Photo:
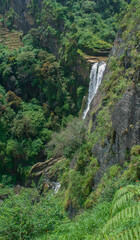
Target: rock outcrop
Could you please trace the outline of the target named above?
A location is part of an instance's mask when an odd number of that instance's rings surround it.
[[[44,162],[39,162],[32,167],[30,173],[28,177],[27,186],[29,186],[30,187],[32,183],[35,183],[37,186],[40,180],[41,180],[40,184],[41,184],[43,190],[53,188],[53,189],[57,188],[58,183],[57,180],[57,176],[53,174],[53,176],[50,171],[54,164],[59,162],[63,160],[61,158],[57,158],[53,157],[55,158],[50,158],[50,159]]]

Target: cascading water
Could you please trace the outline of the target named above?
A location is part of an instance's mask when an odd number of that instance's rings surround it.
[[[54,187],[53,185],[53,187],[55,195],[59,190],[61,186],[62,185],[58,182],[53,182]]]
[[[102,62],[95,63],[92,67],[90,75],[90,81],[89,86],[88,99],[87,106],[84,112],[83,111],[83,115],[82,119],[85,119],[88,112],[90,108],[90,105],[97,91],[99,86],[101,83],[103,76],[106,66],[106,63],[102,61]]]

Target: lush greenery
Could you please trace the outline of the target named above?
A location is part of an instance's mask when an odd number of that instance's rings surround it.
[[[117,29],[118,22],[116,13],[121,19],[121,13],[127,5],[127,1],[119,1],[116,6],[116,1],[107,1],[104,6],[104,1],[84,1],[43,1],[43,7],[40,13],[37,11],[38,7],[38,1],[30,1],[27,7],[30,11],[30,14],[34,14],[38,27],[31,30],[23,39],[24,46],[12,51],[0,44],[0,76],[1,80],[0,111],[1,116],[0,123],[0,152],[1,160],[0,167],[2,180],[2,175],[16,175],[18,179],[24,181],[30,166],[38,161],[43,161],[48,157],[61,148],[61,154],[69,158],[75,153],[85,139],[80,131],[84,131],[80,123],[76,126],[79,139],[72,139],[75,130],[68,126],[66,132],[62,129],[60,135],[51,134],[55,131],[59,131],[61,127],[65,127],[67,123],[72,119],[71,115],[76,115],[80,109],[83,96],[85,95],[88,83],[87,79],[83,79],[78,76],[78,72],[74,70],[77,63],[77,50],[95,52],[110,48],[110,43],[113,41],[114,37],[110,39],[105,37],[106,33],[110,36],[112,31],[114,36]],[[104,101],[108,102],[108,106],[101,111],[98,116],[98,126],[92,140],[92,144],[98,141],[102,134],[102,142],[111,128],[110,115],[111,104],[118,99],[121,95],[128,85],[127,75],[132,75],[131,67],[126,73],[123,78],[124,72],[123,62],[126,56],[122,56],[117,68],[113,71],[111,81],[110,79],[111,90]],[[5,17],[7,21],[11,21],[10,28],[13,24],[15,14],[11,8]],[[132,54],[133,60],[138,62],[138,58],[135,50],[135,45],[129,44],[133,46]],[[110,60],[111,65],[111,69],[114,69],[117,59]],[[115,76],[122,71],[122,77],[118,80]],[[107,79],[107,83],[102,87],[106,89],[110,87]],[[50,146],[45,147],[53,135]],[[83,156],[78,158],[83,158],[81,161],[87,162]],[[112,84],[114,80],[118,83],[116,89],[116,83]],[[57,146],[57,142],[61,143],[61,146]],[[56,146],[52,149],[51,144]],[[104,119],[106,123],[103,128]],[[70,135],[67,141],[67,135]],[[56,46],[59,42],[59,47]],[[62,143],[59,139],[62,138]],[[60,60],[58,62],[58,55]],[[136,25],[136,22],[132,23]]]
[[[105,239],[126,239],[126,235],[130,239],[139,239],[139,214],[140,208],[139,204],[140,186],[137,180],[136,184],[127,185],[114,192],[112,196],[113,200],[100,195],[98,202],[93,204],[90,210],[85,210],[79,214],[76,218],[71,221],[65,214],[63,209],[62,196],[60,195],[45,194],[41,197],[36,189],[22,189],[19,195],[15,195],[12,191],[8,193],[10,197],[3,203],[1,203],[0,212],[0,239],[6,239],[10,240],[15,239],[29,239],[44,240],[48,239],[52,240],[57,239],[64,239],[83,240],[96,239],[100,240]],[[107,194],[107,190],[105,190],[104,194]]]
[[[41,199],[38,192],[36,189],[23,189],[19,195],[15,195],[14,193],[9,194],[9,199],[6,200],[4,204],[1,204],[0,211],[0,239],[10,240],[11,239],[33,239],[37,235],[42,235],[47,232],[49,232],[53,230],[55,226],[59,225],[65,217],[65,213],[63,211],[62,205],[59,199],[53,196],[44,195]]]
[[[35,29],[32,29],[31,33],[34,38],[34,43],[38,46],[42,45],[47,48],[56,55],[60,57],[60,62],[68,68],[73,69],[72,65],[76,65],[78,54],[79,49],[85,53],[92,55],[100,55],[102,51],[110,50],[118,28],[120,19],[122,19],[122,15],[126,8],[129,1],[125,0],[114,1],[108,0],[110,1],[97,0],[99,1],[79,0],[73,1],[53,0],[55,1],[47,0],[43,0],[43,9],[41,12],[37,11],[37,1],[32,1],[29,5],[30,12],[36,16],[36,22],[39,27]]]
[[[103,50],[110,49],[115,36],[118,29],[119,23],[125,10],[127,5],[131,1],[127,0],[117,0],[119,1],[111,0],[106,1],[100,0],[91,1],[79,0],[74,1],[64,0],[43,0],[43,6],[41,12],[39,9],[38,0],[30,0],[27,5],[27,7],[29,14],[34,16],[36,24],[36,28],[32,29],[31,33],[34,38],[35,45],[39,46],[43,46],[47,48],[56,55],[61,58],[61,62],[69,67],[72,67],[72,64],[76,64],[77,50],[80,49],[85,52],[89,54],[100,54],[100,51]],[[13,24],[19,17],[11,8],[6,16],[6,25],[11,28]],[[3,8],[5,3],[2,3]]]
[[[71,114],[75,116],[80,106],[80,103],[78,99],[83,93],[84,88],[80,88],[80,91],[78,90],[80,86],[78,82],[73,75],[65,76],[63,67],[58,63],[53,55],[40,48],[34,48],[32,44],[32,39],[31,35],[27,35],[24,39],[24,47],[18,50],[10,51],[2,46],[0,52],[0,74],[2,86],[0,88],[0,112],[1,116],[0,121],[0,137],[1,135],[0,144],[1,146],[0,151],[1,161],[0,166],[2,175],[9,175],[17,174],[17,176],[24,173],[23,166],[27,171],[26,166],[32,165],[36,162],[45,160],[47,158],[47,154],[44,150],[45,146],[50,139],[53,131],[58,131],[61,126],[66,126],[67,122],[72,120]]]
[[[30,32],[21,39],[23,46],[12,50],[0,43],[0,183],[0,240],[32,239],[41,240],[88,240],[92,239],[99,240],[140,239],[139,224],[139,217],[140,207],[139,203],[140,191],[139,179],[140,175],[140,145],[135,145],[125,153],[125,164],[115,164],[102,173],[99,182],[95,184],[95,177],[100,170],[100,165],[93,153],[95,149],[106,145],[107,140],[110,144],[109,154],[114,155],[113,148],[115,132],[112,127],[111,115],[115,105],[120,99],[128,87],[139,89],[138,79],[140,54],[139,53],[139,43],[140,39],[139,28],[140,5],[138,0],[133,0],[131,4],[127,6],[130,1],[118,0],[99,0],[91,1],[77,0],[69,1],[43,0],[43,9],[39,10],[38,0],[28,1],[27,9],[30,15],[34,16],[36,26]],[[107,73],[100,88],[101,102],[97,112],[90,113],[95,120],[94,132],[91,132],[93,122],[91,121],[87,130],[84,122],[77,117],[81,107],[83,97],[87,91],[88,81],[78,73],[79,55],[83,54],[106,55],[111,46],[120,25],[122,42],[118,48],[118,55],[109,57]],[[59,159],[49,169],[49,178],[61,182],[61,187],[57,195],[53,190],[49,191],[43,187],[43,176],[37,185],[33,184],[30,188],[25,187],[18,191],[12,186],[18,183],[25,186],[30,172],[31,166],[36,163],[52,158]],[[2,20],[4,27],[16,28],[15,22],[19,20],[14,10],[10,9]],[[122,17],[127,7],[127,13],[121,23]],[[2,1],[2,7],[5,8],[7,2]],[[134,127],[130,124],[130,129]]]

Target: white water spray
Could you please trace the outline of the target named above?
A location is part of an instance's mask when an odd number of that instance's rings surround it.
[[[53,187],[52,187],[54,190],[55,195],[59,190],[61,186],[62,185],[58,182],[53,182]]]
[[[99,86],[101,83],[103,76],[106,66],[106,63],[102,61],[102,62],[95,63],[92,67],[90,75],[90,81],[89,86],[88,99],[87,106],[84,112],[83,111],[83,115],[82,119],[85,119],[88,112],[90,108],[90,105],[97,91]]]

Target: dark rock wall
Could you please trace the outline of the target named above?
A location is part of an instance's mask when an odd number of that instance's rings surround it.
[[[96,186],[101,178],[108,168],[114,165],[114,164],[118,164],[123,165],[125,161],[131,160],[130,157],[130,151],[133,145],[137,145],[140,144],[140,93],[139,89],[140,71],[139,67],[135,72],[132,78],[132,82],[131,87],[128,88],[122,97],[114,107],[111,118],[113,131],[111,137],[107,137],[103,145],[102,146],[100,142],[95,144],[93,147],[92,152],[97,159],[100,166],[100,168],[95,177],[94,182]],[[129,67],[133,68],[128,48],[126,53],[125,50],[125,44],[122,38],[122,30],[120,30],[117,36],[110,54],[110,56],[117,56],[118,60],[125,51],[125,56],[124,61],[125,71]],[[89,113],[87,117],[87,124],[92,121],[91,133],[92,131],[94,135],[94,131],[97,125],[97,121],[96,121],[98,113],[104,107],[102,99],[105,97],[105,93],[101,95],[100,90],[99,90],[96,95],[91,104],[91,108]],[[107,67],[105,75],[111,72],[107,64]],[[139,51],[138,47],[136,51]]]
[[[131,149],[132,146],[135,145],[139,144],[140,140],[140,108],[139,110],[140,102],[140,92],[136,89],[128,89],[121,100],[120,100],[116,106],[112,115],[112,119],[113,129],[115,130],[117,137],[118,135],[119,151],[119,159],[123,159],[124,150],[125,151]]]
[[[35,24],[34,17],[30,13],[28,7],[27,7],[30,2],[30,0],[13,0],[5,1],[5,3],[4,4],[2,0],[0,0],[0,9],[2,14],[5,14],[11,8],[13,8],[17,14],[18,14],[20,18],[16,19],[16,20],[15,24],[18,29],[23,30],[26,34],[33,26],[34,28]],[[37,0],[38,5],[40,8],[41,9],[42,0]]]
[[[140,142],[140,93],[137,88],[135,89],[128,89],[121,100],[118,102],[112,114],[112,119],[113,133],[112,138],[106,138],[104,144],[104,146],[101,146],[99,142],[93,147],[92,152],[97,158],[100,168],[98,172],[95,177],[94,181],[95,185],[99,183],[100,180],[104,173],[107,169],[115,164],[118,164],[123,165],[126,160],[128,160],[127,158],[127,154],[129,155],[131,149],[133,145],[138,145]]]

